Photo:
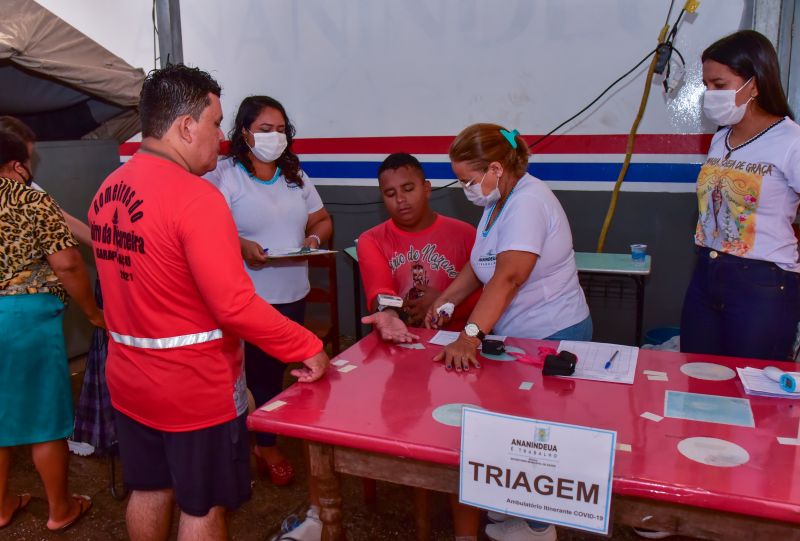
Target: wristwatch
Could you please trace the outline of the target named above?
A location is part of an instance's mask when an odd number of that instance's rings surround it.
[[[468,322],[465,326],[463,330],[466,336],[474,338],[477,338],[482,341],[486,337],[485,333],[481,330],[477,324],[470,322]]]

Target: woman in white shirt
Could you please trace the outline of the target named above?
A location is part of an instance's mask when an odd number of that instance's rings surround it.
[[[702,55],[703,81],[707,88],[703,100],[704,114],[722,128],[714,135],[707,158],[700,171],[697,182],[699,216],[695,232],[697,257],[695,269],[684,302],[681,326],[681,350],[687,352],[782,360],[791,360],[800,314],[800,257],[797,239],[792,228],[800,200],[800,126],[795,123],[781,85],[779,66],[775,49],[767,38],[753,30],[743,30],[721,39],[707,48]]]
[[[303,260],[270,260],[267,256],[270,250],[306,247],[317,248],[331,238],[332,221],[311,181],[300,168],[300,161],[290,148],[296,132],[281,103],[268,96],[249,96],[240,104],[231,133],[229,154],[205,177],[219,188],[229,205],[239,233],[243,259],[258,294],[293,321],[303,324],[305,310],[305,298],[310,289],[307,262]],[[265,403],[281,391],[285,364],[269,356],[258,348],[245,343],[245,366],[247,383],[257,405]],[[283,485],[291,481],[295,471],[276,446],[275,435],[258,433],[256,437],[257,446],[255,451],[260,472],[267,473],[274,484]]]
[[[448,369],[469,370],[471,365],[478,367],[476,352],[484,335],[491,333],[516,337],[558,340],[591,340],[592,324],[587,303],[578,279],[570,227],[565,213],[556,197],[545,183],[527,173],[529,150],[527,144],[515,130],[511,132],[496,124],[475,124],[463,130],[451,144],[449,155],[453,169],[469,200],[485,208],[479,224],[469,263],[434,303],[426,318],[429,327],[442,324],[437,309],[447,302],[457,305],[476,289],[483,286],[483,292],[458,339],[443,350],[435,360],[443,360]],[[525,522],[521,519],[511,519],[504,522],[487,526],[486,533],[494,541],[509,538],[554,541],[557,533],[552,525]]]

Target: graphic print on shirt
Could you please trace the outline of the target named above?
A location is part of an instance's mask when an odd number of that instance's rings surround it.
[[[123,180],[108,187],[97,195],[92,204],[95,218],[90,224],[95,256],[98,260],[116,261],[119,268],[120,278],[124,281],[133,281],[135,277],[131,269],[132,265],[132,257],[136,254],[145,254],[145,238],[136,234],[134,224],[144,217],[143,200],[136,198],[136,191],[127,186]],[[109,224],[108,216],[113,207],[113,213]],[[105,206],[109,207],[106,211],[102,212]]]
[[[496,255],[493,250],[489,249],[485,254],[481,255],[478,259],[477,265],[482,268],[490,268],[496,266]]]
[[[415,263],[411,268],[411,278],[412,286],[404,296],[404,300],[407,301],[414,300],[423,296],[424,296],[424,287],[428,285],[429,283],[425,269],[421,264]]]
[[[695,240],[698,245],[719,249],[723,252],[738,256],[745,256],[753,249],[755,238],[757,211],[764,176],[770,174],[773,166],[769,164],[758,163],[709,157],[702,167],[697,182],[697,193],[699,208],[699,217],[696,230]]]
[[[406,300],[412,300],[422,296],[423,286],[430,285],[428,271],[433,271],[433,273],[442,272],[451,280],[458,276],[458,268],[445,256],[437,251],[438,245],[434,243],[428,243],[419,251],[413,244],[409,245],[408,251],[404,253],[395,253],[389,260],[390,269],[399,287],[398,294]]]

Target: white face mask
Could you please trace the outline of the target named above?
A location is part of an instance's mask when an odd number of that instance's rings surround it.
[[[707,90],[704,92],[703,105],[703,111],[706,117],[720,126],[729,126],[737,124],[742,120],[746,112],[749,103],[753,98],[748,99],[744,104],[737,106],[735,101],[737,93],[745,87],[752,79],[752,77],[737,90]]]
[[[500,196],[499,186],[496,186],[488,195],[484,195],[481,187],[487,173],[487,171],[480,180],[480,182],[462,185],[467,199],[477,206],[487,206],[499,200]]]
[[[254,146],[248,146],[258,160],[266,163],[270,163],[278,159],[287,147],[287,139],[284,133],[272,131],[274,132],[259,132],[255,133],[251,132],[254,138]]]

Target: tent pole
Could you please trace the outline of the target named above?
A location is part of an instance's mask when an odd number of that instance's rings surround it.
[[[160,53],[160,67],[164,67],[169,63],[174,64],[183,63],[182,34],[181,29],[180,7],[179,0],[156,0],[156,13],[158,25],[159,55]]]

